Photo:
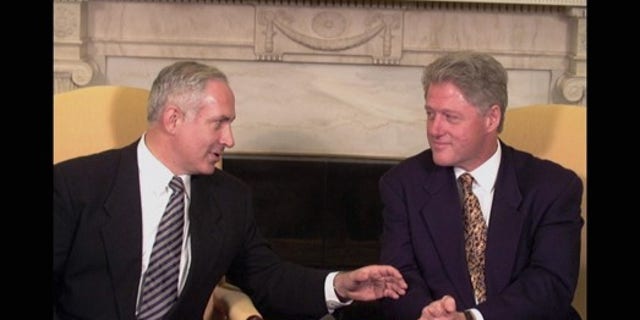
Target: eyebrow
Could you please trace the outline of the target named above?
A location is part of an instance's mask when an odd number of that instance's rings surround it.
[[[223,115],[216,117],[212,120],[217,121],[231,121],[235,119],[235,115],[234,117],[231,117],[227,115]]]

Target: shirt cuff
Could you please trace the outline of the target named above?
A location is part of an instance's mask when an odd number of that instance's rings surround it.
[[[336,293],[333,285],[335,276],[339,273],[337,272],[332,272],[328,274],[325,280],[324,293],[325,291],[325,298],[328,311],[331,314],[337,309],[344,306],[350,305],[354,300],[350,300],[346,302],[341,302]]]
[[[484,320],[483,316],[482,315],[478,309],[472,308],[473,309],[467,309],[472,313],[475,320]]]

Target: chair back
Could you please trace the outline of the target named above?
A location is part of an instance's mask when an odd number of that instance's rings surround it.
[[[61,93],[54,95],[53,130],[54,145],[53,164],[75,157],[99,152],[104,150],[121,147],[131,143],[141,135],[147,129],[147,102],[149,94],[149,90],[130,87],[118,86],[92,86]]]
[[[574,171],[582,180],[584,187],[584,191],[581,204],[582,216],[585,221],[585,225],[582,230],[581,241],[581,255],[580,272],[573,304],[581,315],[583,319],[587,320],[586,307],[586,235],[587,231],[586,222],[587,216],[586,195],[587,191],[586,152],[586,107],[570,105],[548,104],[550,105],[533,105],[508,109],[505,116],[504,129],[500,136],[505,143],[521,150],[527,151],[541,158],[548,159]]]

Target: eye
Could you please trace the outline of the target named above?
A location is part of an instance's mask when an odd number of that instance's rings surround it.
[[[213,121],[213,126],[215,130],[217,130],[221,128],[224,122],[224,120],[217,120]]]
[[[456,123],[460,121],[460,119],[458,115],[454,114],[445,114],[445,117],[448,122],[452,123]]]
[[[426,110],[427,119],[432,120],[434,117],[434,112],[430,111],[431,110]]]

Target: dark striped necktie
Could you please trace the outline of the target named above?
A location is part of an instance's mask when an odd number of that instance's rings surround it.
[[[178,298],[178,279],[183,235],[184,217],[184,185],[180,177],[174,176],[168,185],[173,191],[160,222],[151,254],[148,267],[144,275],[138,314],[138,319],[142,320],[155,319],[160,319],[165,315]]]

